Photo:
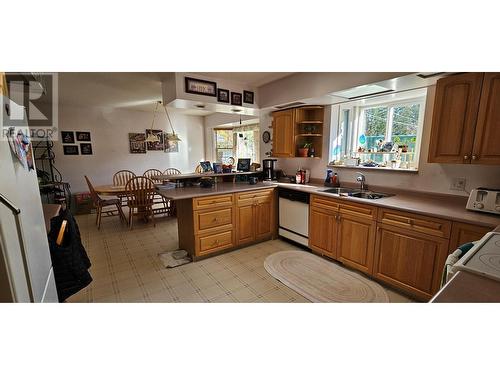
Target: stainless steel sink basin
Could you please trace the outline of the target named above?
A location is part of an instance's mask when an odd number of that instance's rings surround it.
[[[389,194],[376,192],[366,191],[357,191],[359,192],[352,193],[351,196],[353,197],[365,199],[379,199],[391,196],[393,195]]]
[[[356,192],[359,192],[359,189],[344,188],[338,187],[340,188],[334,188],[323,190],[323,192],[340,195],[341,194],[345,194],[350,195]]]

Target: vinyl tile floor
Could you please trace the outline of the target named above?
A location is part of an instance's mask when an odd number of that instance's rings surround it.
[[[95,227],[95,215],[80,215],[76,217],[80,229],[83,243],[92,263],[90,272],[94,280],[88,287],[69,298],[66,302],[305,302],[309,301],[268,274],[264,267],[264,260],[268,255],[278,251],[298,248],[292,244],[281,240],[271,240],[199,261],[174,268],[165,268],[157,255],[162,252],[176,249],[178,244],[177,222],[175,218],[158,218],[155,226],[137,221],[134,225],[134,229],[130,230],[115,217],[103,219],[100,231]],[[386,288],[391,302],[410,302],[409,298]]]

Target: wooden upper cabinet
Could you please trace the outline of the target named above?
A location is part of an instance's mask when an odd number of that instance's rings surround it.
[[[484,164],[500,164],[500,73],[485,73],[482,89],[479,111],[476,128],[471,163]]]
[[[8,96],[7,86],[5,73],[1,72],[0,73],[0,94],[6,96]]]
[[[294,119],[294,108],[289,110],[281,111],[273,113],[273,156],[280,157],[292,157],[295,155],[294,134],[294,128],[295,124]]]
[[[470,163],[474,141],[474,137],[479,106],[484,73],[466,73],[449,76],[438,80],[436,88],[428,161],[436,163]],[[500,109],[496,109],[499,114]]]

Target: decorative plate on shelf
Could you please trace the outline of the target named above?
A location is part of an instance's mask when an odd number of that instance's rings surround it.
[[[268,143],[270,141],[271,135],[270,137],[270,132],[268,131],[264,131],[262,135],[262,139],[264,143]]]

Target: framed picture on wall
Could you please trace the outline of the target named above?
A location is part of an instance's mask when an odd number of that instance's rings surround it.
[[[75,143],[75,139],[74,132],[72,131],[61,131],[62,143],[65,144],[71,143]]]
[[[218,89],[217,92],[217,100],[220,102],[229,103],[230,101],[229,94],[229,90],[223,89]]]
[[[90,132],[82,132],[76,131],[76,140],[79,142],[89,142],[91,141],[91,137]]]
[[[254,104],[254,92],[244,90],[243,93],[243,102],[249,104]]]
[[[80,143],[80,151],[82,155],[92,155],[92,144],[90,143]]]
[[[242,104],[242,95],[241,93],[231,92],[231,104],[234,105],[241,106]]]
[[[185,92],[195,94],[215,97],[217,94],[217,87],[216,82],[208,81],[189,77],[185,77]]]
[[[163,131],[161,130],[151,129],[147,129],[146,132],[146,138],[147,138],[151,135],[155,137],[157,140],[153,142],[151,141],[146,142],[146,149],[149,151],[163,151],[164,149],[164,140]]]
[[[179,150],[178,145],[178,141],[172,141],[165,138],[165,146],[164,152],[169,153],[177,153]]]
[[[79,155],[79,150],[77,145],[64,145],[63,147],[63,151],[64,155]]]
[[[130,153],[135,154],[145,154],[146,152],[146,144],[145,140],[146,138],[145,133],[129,133],[128,135],[129,137],[129,141]]]

